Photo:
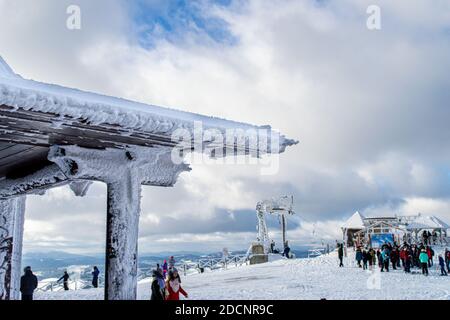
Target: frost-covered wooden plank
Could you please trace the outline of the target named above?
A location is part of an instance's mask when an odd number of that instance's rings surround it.
[[[20,298],[20,282],[21,268],[22,246],[24,221],[25,203],[25,196],[7,200],[0,200],[0,300],[16,300]]]
[[[40,194],[45,193],[45,190],[49,188],[63,185],[69,182],[67,177],[65,176],[57,165],[51,165],[23,178],[13,179],[8,179],[0,180],[0,199],[4,199],[13,197],[17,197],[26,194]]]
[[[256,130],[260,140],[265,139],[269,140],[273,133],[280,137],[277,140],[278,146],[272,150],[259,150],[263,153],[270,152],[283,153],[285,148],[297,142],[273,132],[270,126],[260,126],[213,117],[167,108],[135,102],[127,100],[39,82],[25,79],[15,74],[2,58],[0,64],[0,105],[9,106],[9,112],[15,112],[19,109],[53,115],[52,125],[56,127],[70,124],[76,119],[93,126],[110,125],[118,126],[124,130],[124,134],[132,134],[136,132],[141,132],[156,134],[169,137],[179,129],[184,129],[193,134],[197,123],[201,123],[203,130],[213,129],[226,136],[228,130],[254,131],[250,134],[245,134],[240,147],[245,147]]]

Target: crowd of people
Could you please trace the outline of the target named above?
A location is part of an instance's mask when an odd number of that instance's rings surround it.
[[[151,300],[179,300],[180,294],[181,294],[187,298],[188,295],[181,286],[181,278],[175,266],[175,259],[172,255],[167,261],[165,259],[161,267],[158,263],[156,268],[153,272],[153,279],[151,287],[152,292],[151,296]],[[33,295],[38,286],[38,278],[33,273],[31,267],[27,266],[24,270],[24,274],[21,278],[20,289],[22,300],[33,300]],[[70,276],[68,272],[64,270],[64,274],[55,282],[59,284],[61,281],[65,291],[69,291],[69,286]],[[100,271],[95,265],[92,272],[92,286],[98,289]]]
[[[289,245],[289,242],[287,241],[284,242],[284,248],[282,252],[280,252],[280,250],[275,248],[275,241],[273,240],[271,240],[269,249],[269,253],[278,254],[282,253],[281,254],[281,255],[289,259],[293,258],[294,257],[291,252],[291,249]]]
[[[426,230],[422,232],[422,241],[424,245],[437,245],[440,241],[440,237],[436,231],[435,230],[431,233],[430,231]],[[442,237],[442,234],[441,235]]]
[[[434,265],[435,253],[428,241],[420,245],[404,243],[402,246],[396,244],[386,243],[376,250],[372,248],[364,248],[360,246],[356,248],[355,258],[358,266],[365,270],[371,270],[376,267],[380,268],[381,272],[389,272],[390,268],[394,270],[400,269],[409,274],[413,268],[418,268],[424,275],[429,276],[429,268]],[[440,271],[440,275],[447,276],[450,271],[450,251],[446,248],[443,255],[438,255],[438,260]],[[339,267],[343,267],[344,247],[342,243],[338,247]]]
[[[33,300],[34,291],[38,288],[38,278],[34,275],[30,266],[27,266],[24,270],[24,274],[21,278],[20,285],[21,298],[25,301],[29,300]],[[55,282],[59,284],[62,280],[64,290],[69,292],[69,284],[70,276],[66,269],[62,276]],[[94,266],[92,273],[92,285],[94,288],[98,288],[99,276],[100,272],[97,266]]]
[[[168,260],[164,260],[162,267],[158,264],[152,275],[153,279],[151,287],[151,300],[179,300],[180,294],[181,294],[187,298],[188,295],[181,286],[181,278],[175,266],[176,261],[172,255]],[[38,288],[38,278],[33,273],[31,267],[27,266],[24,270],[24,274],[21,278],[20,285],[20,289],[22,300],[33,300],[34,291]],[[64,270],[64,274],[56,281],[58,283],[62,282],[65,291],[69,291],[69,284],[70,276],[68,272]],[[94,288],[98,288],[100,270],[94,265],[92,273],[92,285]]]
[[[161,301],[166,300],[180,300],[180,293],[188,299],[188,294],[181,286],[181,278],[178,271],[175,266],[175,260],[173,256],[170,256],[168,263],[165,259],[161,268],[159,263],[154,271],[153,269],[153,277],[151,287],[151,300]]]

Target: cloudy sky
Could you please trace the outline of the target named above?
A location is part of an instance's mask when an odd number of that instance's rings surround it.
[[[133,0],[0,0],[3,27],[0,31],[0,53],[16,72],[25,77],[163,106],[257,124],[269,124],[301,142],[281,156],[279,174],[261,177],[258,166],[193,164],[193,172],[183,174],[173,189],[144,187],[140,230],[140,252],[175,251],[216,251],[222,248],[245,249],[255,237],[255,205],[258,200],[282,194],[294,194],[297,215],[289,220],[291,245],[298,246],[325,239],[332,241],[339,236],[339,225],[357,210],[365,213],[434,214],[450,222],[450,73],[450,1],[442,0],[338,0],[261,1],[257,0]],[[106,187],[96,183],[84,200],[76,199],[68,188],[53,189],[44,196],[30,196],[27,201],[25,249],[29,251],[56,250],[91,253],[104,251]],[[66,8],[73,3],[81,8],[81,30],[68,30]],[[381,8],[381,30],[369,30],[367,9],[373,3]],[[278,231],[278,221],[272,217],[270,224],[272,232]]]

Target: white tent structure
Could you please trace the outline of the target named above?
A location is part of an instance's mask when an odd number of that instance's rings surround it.
[[[350,229],[363,229],[365,226],[363,219],[365,219],[365,217],[358,211],[356,211],[346,222],[343,226],[343,228]]]
[[[342,229],[343,233],[343,238],[345,245],[345,247],[349,246],[353,246],[353,242],[354,234],[364,229],[365,229],[365,225],[364,221],[365,217],[358,211],[356,211],[344,224],[341,229]]]

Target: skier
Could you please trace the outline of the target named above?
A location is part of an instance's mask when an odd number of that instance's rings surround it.
[[[168,265],[169,269],[167,270],[173,270],[173,269],[175,266],[176,261],[175,260],[174,256],[171,256],[169,259]]]
[[[163,276],[165,280],[167,274],[168,268],[167,260],[164,260],[163,267],[162,265],[163,271]]]
[[[395,247],[394,247],[390,253],[390,258],[392,262],[392,266],[394,270],[396,270],[398,259],[398,252]]]
[[[429,259],[428,262],[428,267],[432,267],[433,265],[434,250],[430,247],[432,246],[427,246],[426,251],[427,251],[428,259]]]
[[[179,273],[177,268],[173,268],[173,272],[175,273],[176,271],[176,277],[177,277],[180,284],[181,284],[182,281],[181,280],[180,273]]]
[[[433,245],[436,245],[437,243],[437,233],[434,229],[432,235]]]
[[[93,277],[92,284],[94,288],[98,288],[98,279],[100,271],[99,270],[96,265],[95,267],[94,265],[92,275]]]
[[[343,259],[344,251],[343,244],[338,244],[338,254],[339,260],[340,262],[339,267],[344,267],[343,263]]]
[[[157,274],[156,274],[160,288],[161,292],[161,294],[164,300],[165,294],[165,279],[163,275],[163,272],[161,268],[159,268],[155,271],[157,271]]]
[[[420,251],[417,247],[417,246],[414,245],[413,250],[413,255],[412,253],[413,259],[413,263],[412,265],[419,268],[421,266],[420,263],[419,259]]]
[[[422,269],[422,273],[428,276],[428,255],[425,249],[422,249],[420,255],[419,254],[419,258],[421,265]]]
[[[400,262],[400,248],[397,244],[395,247],[397,256],[397,262],[396,267],[400,268],[401,267]]]
[[[38,280],[36,276],[32,273],[31,267],[27,266],[24,270],[24,274],[21,278],[20,283],[20,287],[21,297],[23,301],[29,301],[33,300],[33,294],[38,285]]]
[[[363,260],[363,255],[360,247],[358,247],[356,251],[356,253],[355,257],[358,264],[359,269],[360,268],[362,267],[361,262],[362,258]]]
[[[286,242],[285,247],[283,252],[283,256],[284,256],[289,259],[290,259],[290,248],[288,244],[288,242]]]
[[[383,264],[382,256],[381,253],[380,249],[377,249],[376,254],[376,256],[378,261],[378,265],[380,269],[382,268]]]
[[[184,291],[180,284],[179,280],[179,276],[177,271],[176,269],[173,271],[169,271],[169,275],[168,279],[166,283],[166,300],[179,300],[179,295],[180,293],[187,298],[188,298],[188,294]]]
[[[409,273],[411,272],[410,270],[412,261],[412,257],[410,253],[405,250],[406,251],[405,254],[405,262],[404,262],[405,264],[404,269],[405,273]]]
[[[64,275],[59,279],[58,279],[57,283],[59,283],[62,279],[63,281],[64,290],[67,291],[69,290],[68,282],[70,278],[69,273],[68,275],[67,271],[64,271]]]
[[[399,254],[399,257],[401,261],[404,272],[406,267],[405,265],[406,263],[406,258],[408,254],[408,249],[406,245],[404,245],[401,250]]]
[[[426,244],[427,246],[428,242],[428,235],[427,231],[424,231],[422,235],[423,240],[424,244]]]
[[[375,265],[376,261],[374,260],[376,260],[375,255],[375,250],[374,252],[373,248],[370,248],[368,252],[368,260],[369,264],[369,268],[371,271],[373,267],[371,266]]]
[[[152,293],[151,294],[151,300],[157,301],[161,301],[164,300],[162,288],[163,290],[164,288],[165,287],[161,288],[159,278],[163,276],[156,270],[154,270],[153,273],[153,280],[151,286]]]
[[[386,247],[382,252],[380,256],[380,258],[382,261],[382,265],[381,272],[384,272],[384,269],[386,269],[386,272],[389,272],[389,262],[390,258],[389,249]]]
[[[363,261],[363,270],[367,270],[368,266],[368,261],[370,258],[369,252],[365,249],[364,249],[362,253]]]
[[[447,273],[448,271],[450,274],[450,249],[449,251],[446,247],[445,252],[445,260],[447,269]]]
[[[441,256],[443,255],[439,255],[439,263],[441,270],[441,275],[443,276],[447,276],[447,273],[445,269],[445,262],[443,257]]]
[[[271,240],[270,247],[270,252],[273,253],[274,253],[275,245],[275,241],[273,240]]]

